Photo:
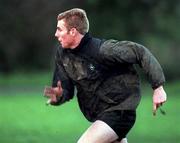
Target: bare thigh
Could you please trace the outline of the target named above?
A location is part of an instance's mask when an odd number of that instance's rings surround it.
[[[111,143],[117,140],[118,138],[117,134],[113,131],[113,129],[104,122],[99,120],[98,120],[94,122],[85,132],[78,141],[78,143]]]

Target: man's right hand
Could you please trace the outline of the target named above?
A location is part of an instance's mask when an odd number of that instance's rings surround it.
[[[45,87],[44,92],[44,96],[49,98],[49,101],[48,99],[47,104],[56,103],[57,101],[57,97],[63,96],[62,95],[63,89],[62,88],[60,80],[59,82],[58,80],[57,87]]]

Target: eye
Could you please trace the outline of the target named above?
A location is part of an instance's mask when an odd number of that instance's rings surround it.
[[[61,32],[63,30],[61,28],[57,27],[57,31]]]

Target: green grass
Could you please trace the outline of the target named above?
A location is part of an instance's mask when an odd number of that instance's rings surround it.
[[[46,100],[43,96],[43,89],[45,84],[49,84],[51,74],[35,74],[27,76],[21,74],[15,75],[7,77],[0,77],[0,142],[3,143],[75,143],[81,135],[86,129],[90,124],[83,116],[80,111],[75,97],[72,101],[61,106],[55,107],[45,105]],[[180,124],[179,126],[180,116],[179,112],[180,106],[180,100],[179,96],[180,90],[180,82],[176,82],[165,85],[165,88],[167,92],[168,96],[168,102],[162,107],[167,113],[166,117],[162,115],[158,112],[157,116],[154,117],[152,114],[152,100],[151,96],[152,92],[148,85],[143,86],[142,96],[142,100],[137,110],[137,119],[135,125],[128,135],[129,143],[163,143],[176,142],[180,141]]]

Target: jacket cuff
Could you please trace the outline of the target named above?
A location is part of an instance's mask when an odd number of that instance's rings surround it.
[[[154,90],[163,85],[164,83],[165,82],[160,82],[152,85],[152,89]]]

